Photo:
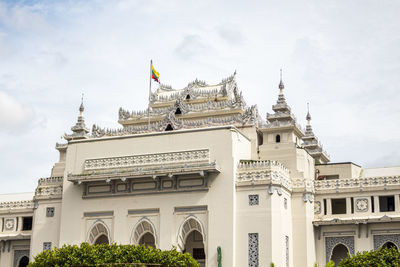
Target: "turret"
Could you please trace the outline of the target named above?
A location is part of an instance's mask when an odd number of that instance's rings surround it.
[[[309,104],[307,104],[307,113],[306,117],[307,123],[305,134],[306,135],[302,138],[303,142],[303,145],[307,152],[314,158],[316,163],[320,163],[322,164],[326,163],[330,161],[330,158],[328,154],[324,151],[322,146],[319,142],[318,139],[313,132],[311,124],[311,116],[309,110]]]
[[[79,115],[76,123],[71,129],[73,133],[71,134],[64,134],[64,137],[67,141],[80,139],[84,139],[88,138],[89,129],[86,127],[84,118],[83,113],[84,111],[83,98],[82,96],[81,104],[79,108]]]

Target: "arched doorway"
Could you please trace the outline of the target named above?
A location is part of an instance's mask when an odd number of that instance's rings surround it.
[[[204,266],[205,262],[205,252],[204,247],[203,238],[202,234],[198,231],[194,230],[188,234],[186,239],[185,244],[184,252],[188,252],[192,255],[194,259],[200,263],[200,266]]]
[[[348,249],[345,245],[341,244],[339,244],[335,246],[332,252],[331,259],[333,261],[334,261],[336,267],[338,265],[340,261],[348,257],[349,250]]]
[[[141,237],[138,243],[139,245],[143,245],[147,247],[151,247],[155,248],[155,239],[153,235],[149,232],[147,232]]]
[[[95,222],[91,229],[89,233],[88,242],[93,245],[94,244],[108,244],[110,243],[110,239],[109,230],[108,230],[106,225],[101,221],[100,220],[96,222]]]
[[[206,258],[205,237],[202,225],[196,218],[193,217],[186,220],[182,225],[180,229],[180,234],[178,237],[178,246],[182,251],[190,254],[200,263],[200,267],[205,267]]]
[[[394,248],[398,249],[398,247],[392,242],[389,241],[385,243],[382,247],[383,248]]]
[[[19,260],[18,267],[24,267],[28,266],[29,262],[29,258],[26,256],[24,256]]]

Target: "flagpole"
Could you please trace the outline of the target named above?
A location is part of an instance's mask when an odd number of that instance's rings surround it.
[[[150,132],[150,108],[151,92],[152,76],[152,59],[150,62],[150,74],[149,78],[150,76],[149,91],[149,96],[148,111],[148,129]]]

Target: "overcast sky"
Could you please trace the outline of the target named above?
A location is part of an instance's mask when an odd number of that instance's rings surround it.
[[[279,69],[283,68],[286,99],[303,127],[309,101],[313,128],[334,162],[352,161],[366,167],[389,166],[400,165],[400,9],[400,1],[384,0],[284,1],[280,0],[246,1],[186,0],[178,1],[162,0],[114,1],[0,1],[0,193],[34,191],[39,177],[48,177],[53,165],[59,158],[54,144],[63,140],[59,138],[75,124],[82,92],[85,94],[85,117],[88,128],[94,123],[104,127],[119,127],[117,120],[119,107],[131,110],[143,110],[147,107],[149,74],[149,60],[153,60],[162,82],[181,89],[197,77],[213,85],[237,70],[238,85],[249,105],[257,104],[263,119],[278,98]]]

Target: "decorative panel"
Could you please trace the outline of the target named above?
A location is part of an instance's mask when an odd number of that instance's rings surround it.
[[[199,178],[195,179],[183,179],[179,181],[179,186],[182,187],[187,187],[198,186],[202,186],[204,181],[202,178]]]
[[[14,250],[14,255],[13,266],[16,267],[18,266],[21,259],[25,256],[29,258],[29,250]]]
[[[390,242],[394,243],[397,247],[398,248],[400,248],[400,234],[391,234],[387,235],[374,235],[373,238],[374,244],[374,248],[375,250],[384,245],[385,243]]]
[[[255,195],[250,195],[248,196],[249,200],[249,205],[251,206],[255,205],[259,205],[259,195],[257,194],[253,194]]]
[[[359,212],[367,212],[369,208],[368,203],[369,203],[367,198],[362,198],[360,199],[356,199],[356,211]]]
[[[136,190],[144,190],[155,189],[156,187],[156,182],[144,182],[140,183],[133,183],[133,189]]]
[[[320,214],[321,212],[321,202],[319,201],[315,201],[314,204],[314,213],[316,214]]]
[[[248,236],[248,266],[251,267],[258,267],[259,265],[259,242],[258,233],[249,233]]]
[[[289,236],[285,236],[285,250],[286,260],[285,258],[286,262],[286,266],[289,267]]]
[[[326,262],[329,262],[331,256],[333,251],[334,247],[339,244],[342,244],[347,247],[348,250],[351,255],[354,255],[354,236],[345,236],[341,237],[327,237],[325,238],[325,242]]]
[[[43,251],[47,250],[51,250],[52,248],[52,243],[50,242],[44,242],[43,245]]]
[[[111,192],[111,185],[101,185],[97,186],[89,186],[88,188],[88,192],[91,193],[104,193]]]

